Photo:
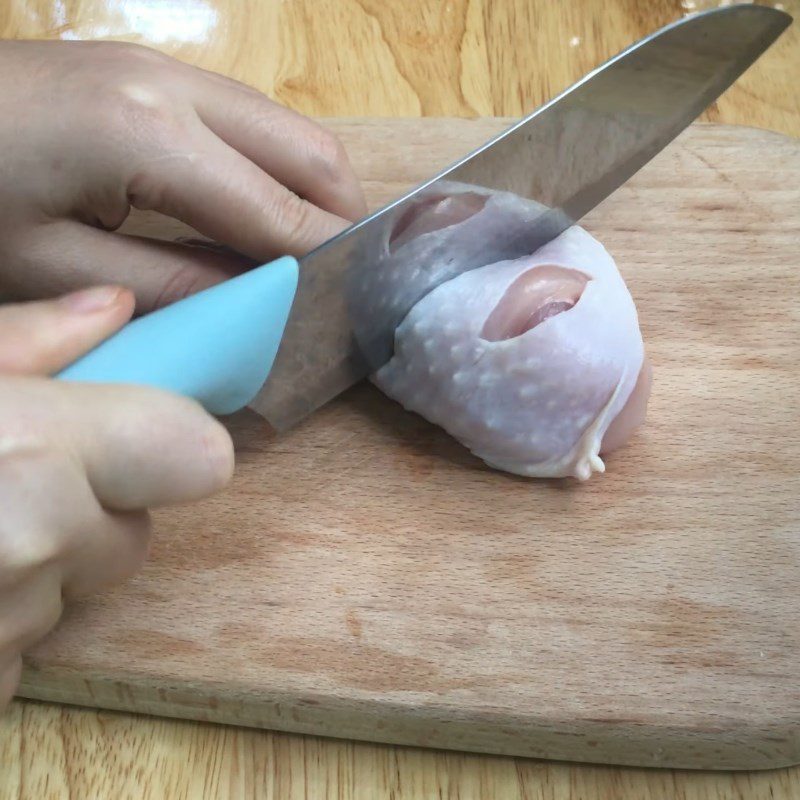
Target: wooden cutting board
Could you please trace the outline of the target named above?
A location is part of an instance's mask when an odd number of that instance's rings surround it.
[[[363,384],[278,439],[250,412],[230,419],[239,454],[237,475],[230,490],[200,505],[157,513],[152,557],[142,575],[121,588],[68,609],[58,630],[30,654],[19,694],[34,698],[335,736],[550,758],[711,768],[766,768],[800,761],[800,263],[800,142],[755,129],[696,125],[584,221],[616,257],[635,298],[656,376],[648,426],[626,449],[608,460],[608,472],[586,483],[529,481],[490,471],[444,434]],[[347,145],[373,206],[390,198],[505,126],[503,120],[330,120]]]

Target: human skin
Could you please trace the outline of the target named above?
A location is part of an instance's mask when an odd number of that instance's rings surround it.
[[[0,299],[18,301],[0,307],[0,708],[8,702],[18,684],[23,653],[57,623],[65,599],[87,595],[126,578],[139,569],[147,550],[150,508],[200,499],[224,487],[233,472],[233,448],[227,431],[195,402],[146,387],[68,384],[50,377],[121,327],[133,315],[158,308],[222,280],[250,264],[285,254],[302,255],[366,213],[362,192],[339,142],[319,125],[228,78],[191,67],[147,48],[112,42],[0,42],[0,47]],[[201,248],[118,233],[131,207],[161,212],[184,222],[225,249]]]
[[[226,485],[233,471],[233,449],[227,430],[193,401],[153,389],[131,386],[95,386],[57,381],[47,377],[120,327],[132,315],[133,295],[126,289],[102,286],[58,299],[0,306],[0,509],[0,687],[0,708],[11,698],[19,678],[22,653],[56,624],[65,598],[80,597],[132,576],[145,557],[149,535],[148,508],[197,500]]]
[[[319,124],[274,102],[253,89],[228,78],[190,66],[143,46],[111,42],[0,42],[0,296],[30,299],[58,294],[99,283],[117,283],[135,290],[138,312],[164,305],[223,279],[242,266],[242,258],[206,249],[116,233],[132,208],[154,210],[183,221],[208,238],[260,263],[279,255],[302,255],[367,213],[362,191],[340,142]]]

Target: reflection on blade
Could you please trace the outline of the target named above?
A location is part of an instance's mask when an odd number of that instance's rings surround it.
[[[527,118],[418,189],[317,249],[302,260],[297,298],[271,376],[252,406],[277,428],[287,428],[387,361],[391,354],[395,327],[416,302],[442,281],[495,260],[529,254],[558,235],[621,185],[689,124],[771,44],[792,19],[775,9],[747,5],[718,9],[676,22],[620,54]],[[427,266],[421,253],[427,248],[425,230],[415,229],[414,210],[450,201],[451,207],[442,206],[442,213],[464,214],[450,236],[442,237]],[[478,211],[484,197],[486,210],[498,206],[495,216]]]
[[[404,205],[393,228],[377,227],[372,229],[377,239],[365,240],[365,256],[372,258],[373,269],[353,273],[346,294],[350,302],[349,316],[356,343],[371,371],[377,370],[391,358],[394,341],[394,331],[414,305],[434,288],[464,272],[489,264],[531,253],[530,249],[519,250],[519,245],[547,209],[536,201],[524,199],[512,193],[495,191],[479,186],[438,180],[434,185],[420,193],[410,206]]]

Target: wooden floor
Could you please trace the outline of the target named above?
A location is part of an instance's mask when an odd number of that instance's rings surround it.
[[[631,42],[685,13],[712,5],[701,0],[289,0],[4,0],[0,5],[0,37],[114,38],[150,44],[185,60],[247,81],[296,109],[314,115],[518,115],[528,111]],[[490,798],[537,800],[684,798],[688,800],[788,800],[800,797],[800,767],[768,773],[692,773],[544,763],[327,740],[17,701],[0,721],[0,799],[123,798]],[[792,85],[800,74],[800,20],[773,49],[706,114],[708,120],[757,126],[800,136],[800,92]],[[782,7],[800,19],[800,0],[783,0]]]

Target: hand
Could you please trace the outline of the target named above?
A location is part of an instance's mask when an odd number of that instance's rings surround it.
[[[113,42],[48,42],[0,41],[0,295],[28,298],[48,296],[98,283],[118,283],[134,288],[141,311],[158,307],[226,278],[241,263],[219,252],[116,233],[131,208],[155,210],[185,222],[205,236],[259,262],[284,254],[302,255],[366,213],[362,192],[339,141],[316,123],[273,102],[255,90],[223,76],[191,67],[145,47]]]
[[[121,580],[135,572],[145,557],[149,533],[147,508],[198,499],[224,486],[233,470],[232,444],[226,430],[192,401],[146,388],[65,383],[38,376],[60,369],[124,324],[133,312],[133,298],[129,291],[107,287],[49,301],[0,307],[0,583],[0,709],[11,699],[19,680],[22,653],[54,626],[61,614],[62,598],[79,597]]]

